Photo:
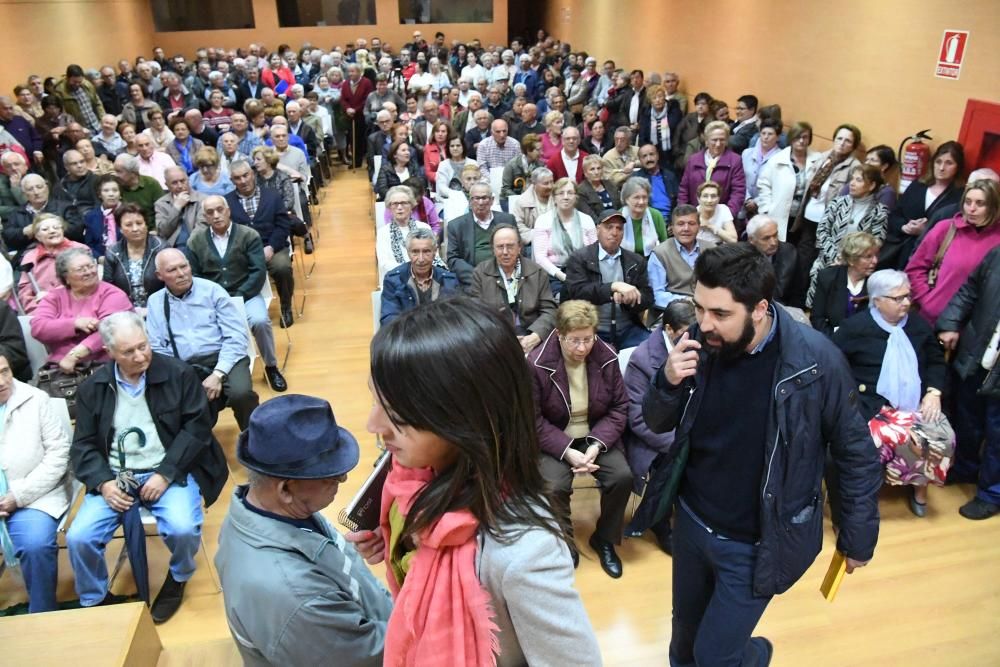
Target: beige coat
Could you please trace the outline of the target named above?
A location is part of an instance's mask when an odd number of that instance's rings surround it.
[[[55,405],[48,395],[36,388],[15,380],[12,394],[7,404],[2,435],[0,435],[0,463],[18,507],[36,509],[58,519],[69,508],[71,496],[71,481],[68,469],[71,438]]]
[[[533,185],[529,185],[510,207],[510,212],[516,221],[523,245],[532,243],[534,235],[534,228],[537,218],[544,212],[540,208],[534,190]],[[544,210],[550,210],[554,203],[550,193],[550,208]]]

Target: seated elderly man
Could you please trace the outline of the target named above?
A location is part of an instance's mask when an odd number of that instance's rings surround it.
[[[746,232],[750,243],[770,259],[776,275],[776,283],[773,298],[785,305],[800,307],[804,301],[801,287],[794,284],[797,273],[798,253],[792,244],[779,240],[777,222],[768,216],[761,214],[753,217],[747,225]]]
[[[512,321],[523,350],[527,354],[545,340],[554,327],[557,308],[547,273],[531,259],[521,256],[523,247],[517,227],[497,224],[492,230],[491,243],[494,257],[481,262],[473,272],[469,295],[495,308]]]
[[[11,98],[6,96],[0,96],[0,128],[8,133],[23,149],[26,155],[32,157],[38,162],[44,157],[42,152],[43,138],[35,129],[33,122],[16,113],[19,108]]]
[[[286,106],[286,116],[288,123],[287,129],[291,134],[295,134],[302,139],[306,146],[306,157],[307,161],[317,157],[321,150],[321,138],[305,121],[301,102],[289,102]],[[273,128],[272,129],[272,141],[274,139]]]
[[[194,275],[218,283],[232,296],[243,297],[248,322],[265,365],[265,377],[273,390],[281,392],[288,388],[285,380],[278,368],[273,331],[266,304],[260,294],[267,278],[265,254],[260,235],[249,225],[233,224],[229,203],[223,197],[211,196],[204,201],[203,210],[209,227],[195,232],[189,240],[187,250]]]
[[[454,274],[440,266],[435,266],[434,261],[438,251],[438,244],[434,232],[425,228],[418,228],[409,234],[406,244],[409,261],[401,264],[384,275],[381,296],[380,324],[386,325],[400,315],[421,305],[462,292],[458,280]]]
[[[155,204],[164,194],[163,188],[157,180],[151,177],[140,174],[139,158],[123,153],[115,158],[114,166],[115,174],[121,186],[121,198],[123,203],[135,203],[141,207],[148,224],[152,229],[155,219]]]
[[[638,150],[639,169],[636,175],[644,177],[650,182],[651,190],[649,201],[649,206],[659,211],[665,219],[669,219],[671,209],[678,198],[678,184],[673,172],[665,169],[660,166],[657,148],[651,144],[644,144]]]
[[[206,123],[202,114],[199,108],[195,107],[184,112],[184,118],[191,132],[192,137],[201,141],[206,146],[216,146],[219,138],[218,132]]]
[[[249,428],[240,435],[236,457],[248,470],[248,485],[236,488],[219,535],[219,548],[215,560],[224,593],[224,605],[228,624],[245,665],[307,665],[323,663],[335,655],[338,664],[356,667],[382,666],[386,627],[392,607],[391,597],[373,575],[355,549],[320,513],[333,501],[339,486],[359,461],[359,447],[354,437],[338,425],[328,402],[309,396],[291,395],[271,399],[254,412]]]
[[[375,125],[377,129],[368,135],[366,141],[367,148],[366,153],[366,159],[370,181],[375,175],[375,156],[382,156],[384,152],[392,142],[392,118],[390,113],[383,109],[378,112],[375,118]]]
[[[628,127],[623,126],[616,129],[614,135],[614,147],[602,156],[605,164],[603,178],[611,180],[614,184],[620,187],[633,173],[639,166],[639,148],[631,144],[632,132]]]
[[[474,125],[464,133],[463,140],[467,155],[471,159],[477,159],[477,152],[480,145],[485,141],[490,138],[490,126],[492,118],[487,110],[481,108],[474,112],[473,117]]]
[[[490,180],[490,170],[494,168],[503,168],[512,160],[521,155],[520,143],[512,137],[508,136],[508,126],[505,120],[498,118],[491,123],[491,136],[481,142],[476,153],[476,159],[484,179]]]
[[[63,163],[67,173],[58,183],[54,189],[53,195],[57,199],[69,202],[83,216],[97,205],[97,196],[95,190],[97,176],[88,169],[83,155],[78,150],[67,150],[63,155]]]
[[[571,179],[577,184],[581,183],[584,179],[583,160],[588,154],[579,149],[580,141],[580,132],[575,126],[567,126],[561,132],[561,149],[548,160],[546,167],[552,171],[556,180],[567,177]]]
[[[263,143],[256,133],[250,130],[247,115],[241,112],[236,112],[230,117],[231,123],[230,132],[235,136],[238,142],[237,151],[244,156],[248,156],[252,154],[252,150]],[[217,147],[221,150],[221,145],[222,139],[221,136]]]
[[[185,248],[192,233],[198,229],[207,226],[202,208],[206,195],[192,189],[187,174],[183,168],[177,166],[166,169],[165,175],[168,192],[155,202],[155,221],[157,233],[166,247]]]
[[[714,242],[706,240],[702,241],[697,238],[700,223],[697,209],[691,205],[679,205],[673,211],[671,221],[671,237],[655,247],[648,260],[648,271],[649,283],[652,290],[655,306],[661,309],[673,300],[693,297],[695,283],[694,278],[694,265],[698,257],[705,250],[715,246]]]
[[[29,614],[56,610],[58,548],[56,535],[59,518],[70,508],[71,492],[68,470],[70,439],[56,410],[45,392],[16,380],[6,351],[0,349],[0,409],[4,414],[4,429],[0,445],[0,463],[8,491],[0,496],[0,519],[4,519],[14,548],[13,556],[19,563],[29,598]]]
[[[140,133],[135,140],[135,145],[138,152],[139,174],[153,178],[162,187],[166,186],[165,175],[166,168],[177,165],[167,152],[157,150],[152,138],[144,133]]]
[[[109,114],[105,114],[101,120],[101,130],[92,137],[92,141],[95,147],[112,159],[126,150],[127,146],[125,142],[117,131],[118,121],[117,115]]]
[[[290,144],[290,134],[287,127],[279,123],[274,123],[271,128],[270,139],[279,156],[279,169],[287,173],[293,181],[299,184],[301,193],[305,196],[305,186],[310,177],[310,169],[307,156],[304,151]]]
[[[217,148],[217,152],[219,160],[219,169],[221,174],[228,178],[229,172],[229,165],[236,160],[250,160],[250,154],[244,154],[239,151],[239,139],[234,132],[225,132],[220,136]]]
[[[45,180],[37,174],[27,174],[20,180],[20,188],[27,201],[25,205],[13,211],[4,218],[2,236],[8,250],[22,251],[35,241],[33,221],[39,213],[50,213],[63,219],[66,223],[65,236],[72,241],[84,242],[84,227],[81,214],[73,204],[50,195],[50,190]]]
[[[542,135],[546,133],[545,125],[538,119],[538,107],[534,103],[528,102],[522,106],[520,117],[520,121],[517,125],[514,135],[519,141],[529,134]]]
[[[227,404],[232,407],[240,431],[247,429],[251,412],[258,406],[259,399],[253,388],[247,351],[249,342],[246,325],[226,289],[213,281],[194,276],[186,255],[178,249],[166,249],[156,256],[156,274],[166,287],[148,297],[147,326],[153,352],[182,359],[194,368],[202,382],[212,413],[212,425],[216,423],[218,412]]]
[[[623,213],[609,208],[600,214],[597,226],[598,241],[572,253],[567,262],[563,298],[567,300],[576,299],[587,301],[597,306],[599,318],[597,334],[620,350],[638,345],[650,335],[643,323],[643,315],[653,302],[653,295],[648,283],[645,257],[621,247],[626,221]]]
[[[150,609],[154,622],[161,623],[172,617],[182,602],[185,585],[194,573],[203,520],[202,496],[207,507],[216,500],[229,474],[223,450],[212,435],[208,405],[195,371],[184,362],[153,353],[140,316],[126,311],[102,320],[99,333],[112,362],[103,366],[79,387],[76,427],[70,456],[74,473],[88,491],[68,533],[67,543],[82,607],[93,607],[110,599],[104,550],[128,510],[137,503],[151,511],[171,555],[169,572]]]
[[[230,177],[236,189],[227,195],[226,199],[232,220],[239,224],[249,226],[258,232],[262,241],[268,272],[275,282],[279,298],[281,314],[281,327],[290,327],[293,323],[294,280],[289,252],[291,217],[278,191],[258,186],[255,175],[249,163],[237,160],[230,166]]]
[[[21,179],[28,174],[29,166],[27,161],[22,154],[14,151],[8,151],[0,154],[0,220],[5,220],[15,211],[26,206],[27,200],[21,188]]]
[[[478,181],[469,188],[470,212],[447,222],[447,263],[449,268],[458,278],[464,289],[468,289],[471,284],[474,268],[484,261],[494,258],[490,238],[494,227],[503,224],[516,226],[516,221],[511,214],[491,210],[494,199],[491,186],[488,181]]]

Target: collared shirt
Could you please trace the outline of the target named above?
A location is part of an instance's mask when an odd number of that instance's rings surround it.
[[[146,386],[146,372],[142,373],[137,383],[131,383],[121,374],[119,366],[116,362],[114,365],[114,374],[117,385],[130,396],[135,398],[143,394]]]
[[[126,143],[116,131],[110,138],[104,136],[103,133],[98,133],[93,137],[92,141],[100,145],[109,153],[114,157],[125,151],[127,147]]]
[[[70,90],[71,95],[75,98],[83,118],[79,119],[82,125],[95,132],[100,130],[100,121],[97,116],[91,100],[87,92],[82,86],[78,86],[77,88]]]
[[[493,222],[493,214],[491,209],[489,217],[485,221],[481,220],[473,213],[472,216],[474,221],[481,229],[485,230],[489,229]]]
[[[778,322],[778,318],[773,304],[768,304],[768,314],[771,320],[771,325],[768,333],[764,340],[763,340],[748,353],[751,355],[755,355],[762,351],[774,338],[777,330]]]
[[[211,236],[211,239],[220,257],[224,257],[227,251],[232,231],[232,224],[231,222],[223,235],[217,235],[213,227],[209,227],[209,232]]]
[[[508,136],[505,141],[503,147],[499,147],[492,136],[480,142],[476,152],[476,158],[482,174],[484,178],[489,179],[491,168],[503,168],[508,162],[521,155],[520,143],[512,137]]]
[[[570,157],[564,150],[560,151],[561,159],[566,170],[567,176],[575,181],[577,177],[577,172],[578,166],[581,156],[579,150],[574,157]]]
[[[260,202],[261,195],[259,186],[255,188],[251,195],[245,197],[241,194],[237,193],[240,200],[248,217],[252,220],[254,217]]]
[[[260,139],[253,131],[248,130],[245,134],[243,138],[239,140],[238,149],[237,147],[238,152],[245,156],[251,155],[254,148],[263,144]],[[221,136],[217,147],[219,152],[221,153]]]
[[[224,288],[212,281],[194,277],[191,290],[177,298],[165,288],[151,295],[147,303],[147,330],[152,351],[169,356],[174,356],[164,312],[164,298],[170,299],[170,328],[181,359],[218,354],[218,361],[214,369],[229,374],[235,364],[247,354],[249,339],[246,321],[241,318],[237,308]]]
[[[669,278],[666,269],[657,255],[654,253],[649,256],[647,266],[648,282],[653,292],[655,306],[665,308],[668,304],[677,299],[688,298],[686,295],[669,291]],[[690,252],[674,238],[672,240],[676,245],[678,252],[687,264],[693,268],[700,251],[700,245],[696,242],[694,247]]]

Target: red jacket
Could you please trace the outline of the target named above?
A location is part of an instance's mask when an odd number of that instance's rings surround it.
[[[373,85],[367,78],[361,77],[358,82],[355,91],[351,90],[351,83],[349,79],[343,81],[341,85],[341,105],[346,109],[350,108],[355,110],[355,117],[363,119],[363,111],[364,105],[368,96],[373,90]]]
[[[561,150],[549,159],[545,166],[553,172],[554,181],[558,181],[561,178],[571,176],[567,173],[565,165],[562,159],[562,152]],[[581,183],[584,179],[583,162],[584,158],[588,155],[584,150],[578,150],[579,155],[577,165],[576,174],[572,176],[577,184]]]

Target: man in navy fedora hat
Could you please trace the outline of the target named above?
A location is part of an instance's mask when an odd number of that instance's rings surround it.
[[[222,584],[228,625],[246,665],[301,665],[325,663],[334,655],[340,665],[381,665],[386,627],[392,607],[390,594],[378,583],[354,548],[319,512],[333,501],[341,484],[360,459],[357,439],[337,424],[329,402],[319,398],[293,394],[266,401],[252,413],[248,428],[238,437],[237,458],[249,470],[249,484],[236,489],[220,533],[216,563]]]

